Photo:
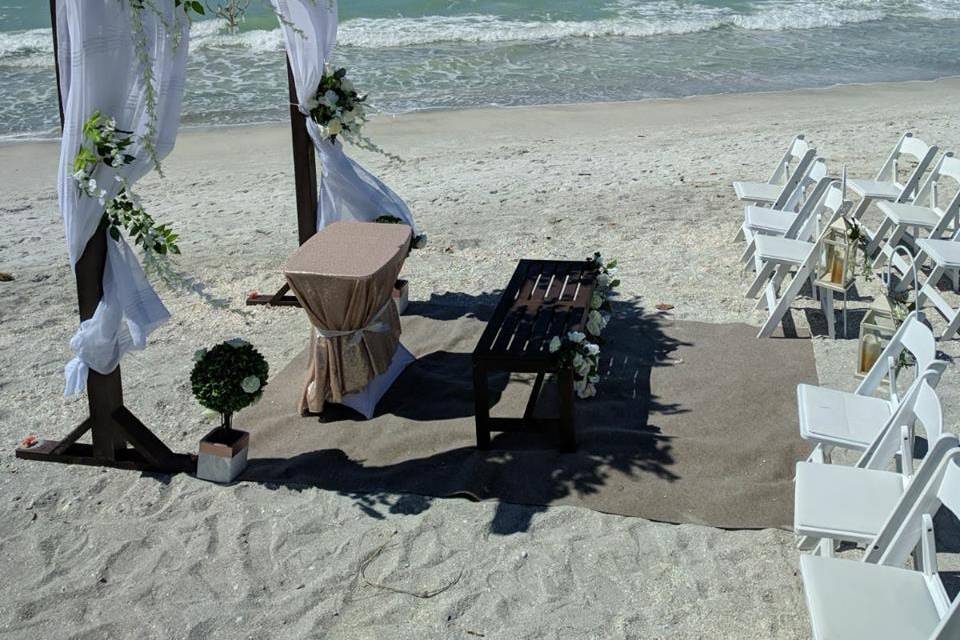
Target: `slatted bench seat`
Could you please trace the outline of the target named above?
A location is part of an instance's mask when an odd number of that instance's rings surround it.
[[[558,355],[549,353],[548,344],[554,336],[564,336],[571,331],[581,331],[585,324],[592,295],[596,285],[596,275],[588,261],[524,260],[520,261],[472,354],[476,423],[477,448],[489,449],[491,432],[532,431],[552,433],[562,450],[569,451],[576,449],[573,400],[574,378],[572,368],[560,366]],[[490,417],[489,374],[494,372],[531,373],[537,374],[523,417]],[[558,418],[535,418],[535,409],[546,374],[555,374],[558,386]]]

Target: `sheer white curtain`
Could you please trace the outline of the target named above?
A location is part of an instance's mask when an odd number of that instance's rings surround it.
[[[320,137],[319,126],[308,117],[307,122],[308,131],[320,156],[321,170],[319,178],[318,229],[338,220],[372,221],[380,216],[388,215],[399,218],[416,230],[410,211],[401,198],[375,176],[346,155],[339,138],[335,144]],[[335,0],[270,0],[279,16],[294,79],[301,112],[308,116],[309,110],[303,106],[315,94],[323,73],[325,64],[330,61],[337,33],[337,6]]]
[[[127,151],[137,159],[128,165],[114,169],[102,165],[93,176],[99,187],[106,190],[104,201],[112,199],[121,187],[115,177],[122,176],[130,185],[152,169],[152,160],[140,137],[152,140],[157,158],[163,158],[173,148],[179,121],[188,43],[188,22],[181,8],[174,8],[174,2],[143,3],[155,7],[134,13],[129,3],[115,0],[57,0],[61,92],[64,100],[64,123],[58,181],[59,203],[64,222],[71,263],[74,267],[101,221],[104,205],[97,198],[81,194],[73,177],[73,161],[83,141],[82,126],[95,111],[116,119],[118,129],[133,131],[136,141]],[[65,366],[67,396],[84,390],[89,368],[106,375],[115,369],[124,353],[132,349],[143,349],[148,335],[170,315],[148,282],[133,250],[122,240],[109,239],[103,285],[103,297],[92,318],[83,322],[70,344],[76,356]],[[135,38],[140,40],[148,56],[147,64],[139,63]],[[148,101],[154,101],[157,120],[153,123],[148,115]],[[145,68],[152,72],[152,92],[145,81]]]

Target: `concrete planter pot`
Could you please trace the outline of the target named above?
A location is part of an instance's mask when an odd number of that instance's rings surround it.
[[[210,481],[224,484],[232,482],[246,467],[249,444],[249,433],[226,426],[217,428],[208,433],[200,442],[197,470],[197,477]],[[224,421],[229,425],[229,419]]]
[[[409,281],[404,279],[398,279],[395,284],[393,290],[392,295],[400,316],[404,313],[408,305],[409,299]]]

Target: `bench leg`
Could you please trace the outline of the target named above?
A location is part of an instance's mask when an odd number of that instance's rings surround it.
[[[475,414],[477,449],[486,450],[490,448],[489,401],[489,382],[487,372],[481,364],[473,363],[473,380],[475,407]]]
[[[559,401],[559,431],[560,450],[566,452],[572,452],[576,450],[576,438],[574,420],[574,382],[572,369],[568,367],[563,367],[558,371]]]

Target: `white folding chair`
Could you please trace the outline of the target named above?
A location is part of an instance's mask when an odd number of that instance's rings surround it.
[[[733,187],[738,199],[747,202],[771,205],[777,203],[783,198],[785,193],[787,199],[799,183],[816,154],[816,150],[807,143],[803,135],[799,135],[794,138],[770,177],[766,182],[735,181]],[[782,208],[786,202],[785,198],[776,208]]]
[[[815,296],[817,288],[814,284],[815,272],[830,226],[843,216],[849,204],[842,201],[842,190],[834,182],[828,188],[822,203],[820,217],[821,230],[814,242],[806,242],[802,240],[760,235],[755,237],[754,263],[757,273],[746,293],[747,297],[759,297],[757,309],[767,308],[769,314],[757,337],[769,337],[786,314],[805,282],[809,281]],[[785,290],[780,293],[783,283],[792,270],[793,276]],[[826,305],[828,296],[823,296],[821,302]],[[828,319],[832,322],[832,303]]]
[[[917,308],[921,308],[929,301],[948,323],[941,335],[941,339],[951,339],[960,329],[960,307],[954,308],[944,297],[938,287],[941,278],[948,273],[952,276],[954,289],[960,291],[960,230],[957,230],[951,239],[924,239],[916,241],[918,248],[925,261],[928,259],[933,263],[933,267],[917,294]]]
[[[953,449],[946,455],[909,510],[892,518],[886,523],[875,547],[870,549],[862,561],[810,555],[801,555],[800,568],[815,640],[833,640],[859,638],[874,640],[955,640],[960,637],[960,596],[951,602],[938,572],[933,515],[943,506],[956,517],[960,517],[960,449]],[[920,564],[913,569],[904,568],[906,563],[917,546],[921,547]]]
[[[803,384],[797,385],[797,397],[800,434],[803,439],[814,443],[815,447],[808,461],[830,461],[831,451],[835,448],[863,451],[873,442],[881,428],[894,413],[901,402],[897,390],[897,363],[904,351],[913,357],[918,375],[931,369],[938,372],[937,378],[930,382],[935,388],[944,369],[946,363],[936,360],[936,342],[932,331],[922,320],[917,311],[908,314],[854,392],[847,392],[816,385]],[[885,380],[889,382],[887,398],[876,397],[876,394]]]
[[[755,235],[768,235],[809,241],[818,233],[818,215],[828,188],[836,179],[827,176],[826,162],[819,158],[814,163],[806,179],[807,183],[814,185],[797,212],[776,210],[771,208],[752,205],[745,207],[745,217],[741,232],[747,244],[740,259],[749,268],[753,266],[752,259],[755,248]]]
[[[840,542],[869,545],[882,530],[884,523],[902,503],[915,500],[918,489],[930,477],[944,455],[960,443],[954,434],[944,432],[941,404],[928,380],[939,376],[928,371],[912,384],[903,402],[878,430],[873,442],[853,467],[804,461],[796,465],[794,530],[799,537],[798,547],[805,550],[816,548],[824,555],[832,554],[834,544]],[[929,447],[918,469],[914,473],[914,451],[915,421],[922,425]],[[888,466],[899,458],[900,471],[890,470]]]
[[[874,268],[878,268],[889,259],[902,275],[901,290],[913,279],[913,266],[896,253],[895,248],[903,243],[915,247],[920,239],[948,239],[958,228],[958,215],[960,211],[960,159],[954,158],[952,152],[947,152],[940,160],[924,182],[911,203],[880,201],[877,206],[885,217],[867,248],[867,254],[873,256],[876,249],[881,249],[874,259]],[[945,187],[943,183],[948,180],[952,182],[953,196],[945,206],[941,206],[940,195]],[[913,262],[920,269],[928,258],[920,251]],[[926,234],[924,238],[919,237],[921,230]]]
[[[847,182],[851,190],[861,198],[853,213],[853,219],[860,221],[872,202],[879,200],[900,203],[909,202],[918,186],[920,179],[932,161],[938,150],[937,146],[930,146],[907,131],[896,144],[878,173],[873,180],[851,179]],[[901,161],[904,157],[911,158],[917,163],[903,184],[899,182],[899,169]],[[868,229],[864,228],[868,236],[872,237]]]
[[[733,185],[737,198],[750,204],[762,205],[775,210],[796,210],[800,205],[806,190],[809,186],[807,179],[814,162],[816,151],[805,142],[802,136],[797,136],[767,183],[736,181]],[[743,240],[742,227],[737,233],[735,240]]]

